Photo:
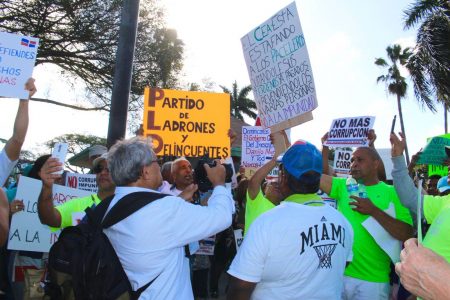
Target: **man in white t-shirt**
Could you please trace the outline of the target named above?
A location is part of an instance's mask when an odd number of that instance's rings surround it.
[[[206,164],[205,168],[214,189],[207,206],[194,205],[181,198],[173,196],[166,196],[147,205],[120,222],[104,230],[116,252],[132,286],[135,291],[154,279],[153,283],[141,294],[140,299],[193,299],[189,269],[189,261],[185,254],[184,245],[210,236],[223,230],[231,225],[234,203],[230,191],[225,188],[225,169],[222,164],[210,169]],[[109,210],[123,197],[134,192],[156,192],[163,182],[156,156],[148,141],[135,138],[130,140],[119,141],[110,149],[107,160],[111,176],[116,185],[115,195],[110,204]]]
[[[343,215],[328,205],[316,194],[319,188],[322,166],[321,154],[312,144],[299,140],[289,148],[283,156],[279,176],[279,188],[284,200],[281,204],[257,218],[250,228],[228,272],[232,277],[227,299],[341,299],[344,270],[347,262],[352,259],[353,230]]]

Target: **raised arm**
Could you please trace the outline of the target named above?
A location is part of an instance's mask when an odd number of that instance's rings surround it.
[[[330,168],[328,159],[329,155],[329,148],[328,146],[324,144],[328,138],[328,132],[327,132],[322,136],[321,140],[322,146],[322,153],[321,151],[322,157],[322,166],[323,170],[322,173],[327,175],[334,176],[334,170],[331,168]]]
[[[0,188],[0,246],[4,245],[8,238],[9,228],[9,206],[7,198],[5,193],[2,188],[1,190]]]
[[[275,148],[275,153],[271,160],[268,161],[262,166],[258,169],[256,171],[253,175],[249,180],[248,189],[248,194],[251,199],[255,199],[259,193],[262,183],[266,177],[270,172],[277,164],[277,157],[280,155],[289,147],[287,137],[284,131],[279,132],[270,134],[270,139]]]
[[[249,180],[248,187],[248,194],[250,198],[251,199],[255,199],[257,196],[261,188],[262,183],[265,178],[276,165],[276,157],[274,156],[271,160],[267,161],[264,165],[257,169],[255,173],[253,175]]]
[[[320,190],[324,192],[329,195],[331,192],[332,183],[333,177],[324,173],[321,175],[320,184]]]
[[[400,133],[401,139],[394,133],[391,133],[390,137],[391,147],[391,153],[393,165],[392,175],[394,187],[402,204],[410,210],[415,215],[417,211],[417,197],[418,191],[413,181],[409,175],[405,160],[403,153],[405,147],[406,141],[404,135]],[[423,193],[421,196],[421,200],[422,206],[423,204]],[[423,205],[421,210],[423,211]]]
[[[18,159],[20,154],[21,149],[24,142],[28,127],[29,121],[29,114],[28,110],[29,100],[37,91],[34,83],[34,78],[29,78],[25,85],[25,90],[29,91],[29,95],[28,99],[20,99],[19,105],[14,124],[13,133],[12,137],[8,140],[5,146],[5,150],[8,157],[12,162]]]
[[[59,162],[58,158],[54,158],[50,157],[43,166],[41,170],[42,189],[38,201],[38,215],[41,223],[53,227],[61,227],[61,216],[58,210],[53,206],[52,191],[53,185],[56,179],[60,178],[62,176],[59,174],[51,174],[55,172],[62,170],[62,163]]]

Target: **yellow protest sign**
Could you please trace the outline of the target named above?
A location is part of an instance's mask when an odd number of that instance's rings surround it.
[[[208,154],[210,158],[222,158],[230,156],[230,140],[227,133],[230,128],[230,98],[228,94],[171,90],[146,87],[144,94],[144,135],[152,137],[156,155],[198,157]]]

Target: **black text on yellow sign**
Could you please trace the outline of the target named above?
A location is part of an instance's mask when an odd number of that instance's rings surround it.
[[[144,95],[144,135],[152,137],[154,149],[157,155],[174,156],[199,157],[207,155],[212,158],[221,158],[230,156],[230,141],[228,135],[228,131],[230,127],[230,99],[228,94],[170,90],[155,88],[146,88]]]

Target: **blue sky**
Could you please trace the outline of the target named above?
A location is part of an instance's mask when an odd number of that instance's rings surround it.
[[[350,0],[342,1],[320,1],[306,0],[296,2],[309,53],[315,81],[319,106],[313,113],[314,120],[296,127],[292,131],[291,135],[293,139],[303,138],[319,146],[321,137],[329,128],[333,119],[345,117],[371,115],[376,117],[374,128],[378,136],[376,146],[382,148],[389,148],[389,135],[391,120],[397,112],[396,97],[387,94],[384,84],[376,85],[376,78],[384,72],[373,64],[376,57],[385,57],[386,47],[391,44],[398,43],[405,47],[414,45],[416,30],[405,31],[403,27],[403,12],[412,1],[397,0],[365,1]],[[175,27],[186,44],[186,76],[199,81],[206,76],[219,84],[229,86],[235,80],[242,86],[250,83],[246,69],[240,43],[240,38],[292,1],[248,0],[211,1],[205,0],[180,1],[174,0],[165,0],[167,7],[169,25]],[[439,107],[437,115],[421,109],[410,88],[408,98],[402,101],[406,132],[411,155],[424,145],[426,137],[443,133],[443,110]],[[396,129],[400,130],[399,121]]]
[[[415,39],[415,30],[403,31],[403,10],[413,1],[395,0],[370,0],[362,1],[352,0],[330,1],[305,0],[296,1],[313,71],[319,106],[313,113],[314,120],[292,129],[291,135],[293,139],[305,139],[319,146],[321,137],[329,128],[334,118],[371,115],[376,117],[374,128],[378,136],[376,147],[389,148],[388,137],[392,117],[398,112],[395,97],[386,94],[384,84],[376,85],[376,78],[384,72],[373,64],[375,57],[385,57],[385,48],[390,44],[399,43],[403,46],[413,46]],[[240,38],[292,1],[248,0],[229,0],[225,1],[207,0],[159,0],[166,7],[169,27],[175,28],[185,44],[185,57],[184,82],[200,82],[206,77],[218,84],[230,86],[235,79],[241,87],[250,83],[241,49]],[[30,128],[25,147],[31,150],[36,144],[65,133],[90,133],[106,137],[108,118],[106,113],[81,112],[39,103],[31,103]],[[408,98],[402,102],[410,154],[416,153],[424,144],[427,137],[443,133],[443,111],[439,106],[437,115],[421,109],[410,89]],[[47,97],[59,101],[83,103],[83,93],[75,90],[50,67],[37,67],[34,72],[39,89],[37,97]],[[3,119],[0,131],[0,137],[10,137],[13,120],[17,106],[16,100],[4,100],[0,101]]]

